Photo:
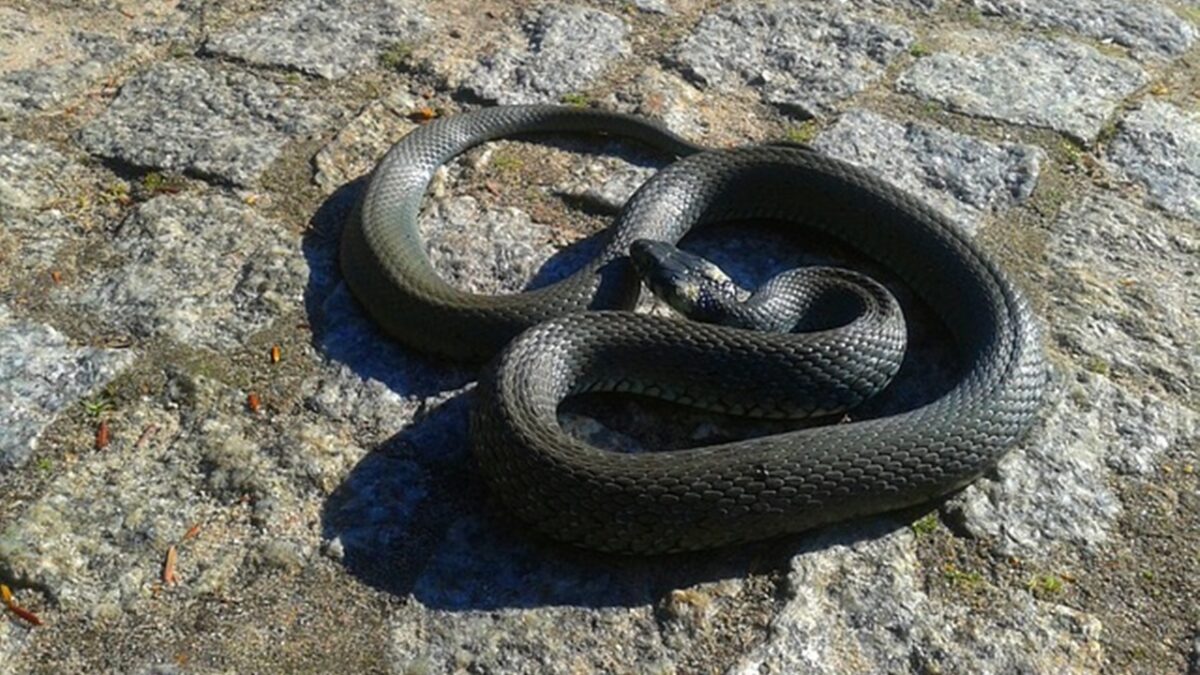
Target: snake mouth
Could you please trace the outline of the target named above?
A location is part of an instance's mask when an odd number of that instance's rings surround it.
[[[705,290],[699,282],[698,269],[708,262],[699,257],[681,250],[669,243],[640,238],[630,245],[630,257],[636,271],[651,292],[679,312],[694,319],[701,320],[699,308],[704,304],[703,297]]]
[[[680,260],[680,251],[675,247],[664,242],[645,239],[637,239],[630,246],[629,255],[636,272],[654,294],[665,298],[672,294],[672,289],[677,288],[687,275],[686,265]]]

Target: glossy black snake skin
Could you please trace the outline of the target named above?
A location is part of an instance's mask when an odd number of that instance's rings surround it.
[[[418,350],[464,360],[491,360],[476,389],[470,432],[476,461],[498,500],[535,529],[554,538],[589,548],[639,554],[707,548],[794,532],[836,521],[906,507],[946,494],[972,481],[999,459],[1033,424],[1044,395],[1044,363],[1034,316],[1026,300],[996,263],[944,216],[872,174],[805,147],[765,146],[705,151],[646,119],[550,105],[489,108],[433,121],[403,138],[377,166],[342,239],[341,263],[348,285],[369,313],[391,336]],[[592,446],[563,431],[556,412],[564,398],[589,389],[629,390],[739,414],[799,417],[849,408],[892,376],[895,336],[833,329],[806,334],[773,334],[624,311],[632,307],[641,286],[627,258],[630,243],[639,238],[676,242],[691,229],[709,222],[762,217],[798,234],[817,229],[877,261],[911,289],[949,329],[964,362],[955,385],[939,399],[901,414],[697,448],[647,453],[617,453]],[[679,158],[643,185],[624,207],[599,256],[571,277],[546,287],[514,295],[480,296],[456,290],[436,276],[415,226],[421,199],[436,169],[464,149],[491,139],[529,132],[581,132],[633,138]]]

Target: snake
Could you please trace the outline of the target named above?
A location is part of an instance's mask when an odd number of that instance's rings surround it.
[[[345,283],[372,320],[393,340],[433,356],[484,365],[473,393],[468,432],[474,460],[496,502],[538,533],[574,546],[619,554],[650,555],[721,547],[765,539],[923,504],[954,492],[978,479],[1029,433],[1045,400],[1047,373],[1036,314],[1026,296],[993,258],[950,218],[876,174],[806,145],[767,144],[708,149],[640,116],[572,106],[520,105],[485,108],[442,117],[417,127],[393,146],[372,170],[341,235],[340,262]],[[742,219],[762,220],[801,241],[820,232],[873,261],[911,291],[947,330],[961,363],[951,384],[935,399],[898,413],[695,447],[648,452],[619,452],[593,445],[563,428],[558,408],[569,397],[592,391],[628,392],[732,414],[765,417],[816,417],[851,408],[868,392],[882,389],[895,370],[896,340],[891,331],[857,332],[854,324],[799,333],[767,331],[632,311],[643,286],[629,252],[641,240],[674,245],[695,228]],[[496,296],[461,291],[440,278],[427,256],[417,222],[425,192],[439,167],[474,146],[498,139],[542,134],[578,134],[631,140],[671,159],[630,197],[603,236],[601,250],[570,276],[540,288]]]

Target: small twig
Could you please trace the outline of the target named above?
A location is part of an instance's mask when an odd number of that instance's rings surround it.
[[[133,446],[136,448],[141,448],[156,434],[159,428],[156,424],[149,424],[143,431]]]
[[[178,582],[178,578],[176,574],[176,567],[178,554],[175,546],[171,545],[167,551],[162,573],[162,582],[169,586],[174,585]]]
[[[183,536],[181,541],[187,541],[197,536],[201,530],[203,526],[201,522],[197,522],[191,526]]]
[[[95,447],[97,450],[101,450],[107,447],[110,443],[111,437],[109,426],[107,420],[101,420],[96,431],[95,442]]]
[[[0,583],[0,599],[7,608],[14,614],[34,626],[39,626],[43,624],[42,620],[35,614],[17,604],[8,586]]]

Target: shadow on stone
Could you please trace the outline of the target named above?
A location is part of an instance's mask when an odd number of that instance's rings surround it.
[[[399,395],[425,397],[460,388],[474,379],[474,371],[452,362],[425,356],[402,347],[381,331],[365,312],[342,281],[338,258],[341,232],[366,184],[365,175],[340,188],[323,203],[310,221],[310,227],[302,246],[310,271],[309,280],[304,297],[305,309],[317,348],[331,360],[347,365],[359,377],[380,381]],[[526,290],[544,287],[569,276],[587,264],[603,246],[607,235],[601,232],[573,243],[559,250],[547,260],[525,286]]]
[[[490,497],[470,458],[466,427],[471,396],[459,395],[434,409],[364,458],[323,506],[322,518],[323,537],[333,543],[348,572],[364,583],[398,597],[411,596],[428,608],[452,611],[482,611],[556,606],[603,607],[633,607],[656,603],[670,591],[705,582],[786,570],[792,556],[819,541],[826,545],[845,544],[876,537],[880,531],[874,520],[836,526],[805,534],[710,551],[650,557],[626,557],[586,551],[547,540],[509,517]]]
[[[419,355],[398,346],[377,328],[342,282],[338,258],[340,238],[343,227],[366,184],[366,177],[361,177],[339,189],[324,202],[314,215],[303,244],[304,253],[310,269],[309,282],[305,292],[305,306],[315,345],[331,361],[343,363],[364,380],[375,379],[402,396],[425,397],[460,388],[472,379],[471,372],[445,362]]]
[[[469,463],[466,432],[469,396],[457,395],[427,413],[364,457],[322,506],[322,534],[350,573],[372,587],[397,595],[408,595],[448,525],[479,492]]]

